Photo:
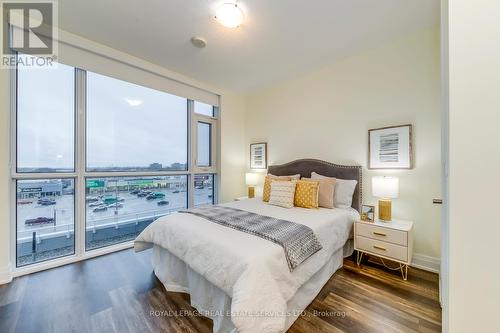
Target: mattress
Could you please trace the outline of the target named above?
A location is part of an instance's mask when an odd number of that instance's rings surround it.
[[[228,296],[231,302],[232,322],[239,332],[282,332],[286,327],[287,320],[286,315],[287,305],[301,287],[307,282],[331,260],[334,253],[341,252],[351,235],[353,222],[360,216],[354,209],[308,209],[295,207],[290,209],[270,205],[258,199],[250,199],[225,204],[228,206],[282,219],[306,225],[311,228],[323,247],[290,273],[282,248],[278,245],[258,237],[216,224],[191,214],[174,214],[160,218],[145,229],[137,238],[135,244],[136,250],[156,246],[164,249],[181,261],[197,274],[219,289]]]
[[[213,333],[234,333],[238,331],[231,319],[231,297],[192,269],[188,265],[165,249],[155,245],[153,249],[152,262],[155,274],[162,283],[167,291],[176,292],[190,293],[190,303],[199,313],[190,315],[201,315],[213,319]],[[350,256],[353,252],[353,241],[349,239],[342,249],[336,251],[320,270],[298,289],[294,296],[287,302],[284,332],[303,314],[305,309],[315,298],[329,279],[342,265],[344,257]],[[166,309],[156,308],[153,310],[168,310]]]

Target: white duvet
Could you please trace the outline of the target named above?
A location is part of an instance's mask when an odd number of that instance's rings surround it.
[[[246,233],[216,224],[191,214],[177,213],[160,218],[147,227],[135,240],[135,251],[140,251],[155,244],[164,248],[182,260],[195,271],[225,292],[232,299],[231,310],[231,319],[239,332],[282,332],[285,326],[287,303],[301,286],[326,263],[333,253],[343,247],[351,233],[353,221],[360,216],[354,209],[314,209],[294,208],[288,209],[270,205],[257,198],[229,203],[224,205],[264,215],[270,216],[306,225],[312,229],[324,248],[313,255],[290,273],[282,247],[274,243]]]

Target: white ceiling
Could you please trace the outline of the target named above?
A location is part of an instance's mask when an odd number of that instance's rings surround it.
[[[376,45],[423,28],[439,24],[439,0],[241,0],[237,3],[244,9],[245,19],[241,27],[234,29],[224,28],[212,18],[218,4],[235,0],[87,0],[71,1],[59,1],[59,24],[62,29],[117,49],[221,88],[243,93],[248,93],[330,63]],[[207,48],[199,49],[192,46],[189,39],[194,36],[204,37],[208,43]]]

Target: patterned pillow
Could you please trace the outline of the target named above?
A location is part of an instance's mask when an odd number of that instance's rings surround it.
[[[296,181],[285,181],[275,180],[271,182],[271,188],[270,195],[269,204],[283,207],[288,208],[294,208],[294,200],[296,184]]]
[[[319,181],[301,180],[297,182],[294,201],[295,206],[306,208],[318,208],[319,204]]]
[[[264,185],[263,188],[263,201],[268,202],[270,197],[271,187],[271,182],[274,180],[285,181],[289,181],[295,179],[297,180],[300,179],[300,175],[282,176],[277,176],[270,174],[268,174],[265,179]]]
[[[330,208],[334,208],[334,198],[336,179],[334,178],[322,178],[318,179],[306,178],[303,177],[302,180],[306,180],[310,181],[312,180],[319,181],[319,197],[318,201],[319,207]]]

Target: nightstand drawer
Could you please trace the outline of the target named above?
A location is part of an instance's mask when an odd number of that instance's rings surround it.
[[[370,225],[365,223],[356,223],[356,234],[360,236],[366,237],[404,246],[408,246],[408,233],[404,231],[396,230],[388,228],[380,227],[374,225]]]
[[[362,251],[370,252],[376,254],[395,259],[400,261],[407,262],[408,256],[408,248],[406,247],[390,243],[384,242],[369,238],[357,235],[356,238],[356,248]]]

